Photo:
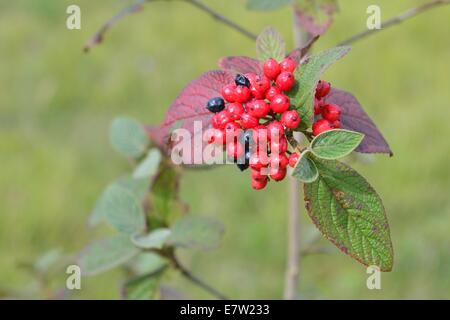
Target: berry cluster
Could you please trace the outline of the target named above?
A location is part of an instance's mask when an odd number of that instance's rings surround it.
[[[336,129],[341,127],[340,121],[341,111],[340,107],[334,104],[328,104],[324,102],[324,98],[329,94],[331,90],[331,86],[328,82],[321,80],[318,84],[316,90],[314,108],[314,113],[316,117],[321,115],[322,119],[317,119],[314,123],[312,127],[313,131],[313,135],[316,136],[323,132],[333,129]]]
[[[228,156],[235,162],[241,171],[245,170],[250,166],[252,173],[252,187],[257,190],[262,189],[267,185],[269,178],[275,181],[282,181],[286,175],[286,169],[291,161],[287,155],[288,151],[288,142],[285,135],[285,130],[298,128],[301,119],[296,110],[291,110],[291,102],[289,97],[283,93],[292,89],[295,83],[294,72],[297,66],[296,60],[287,58],[280,63],[273,59],[267,60],[264,65],[264,75],[253,74],[237,75],[234,83],[225,85],[222,89],[222,96],[208,100],[207,109],[214,114],[211,121],[214,130],[205,137],[208,143],[223,144]]]

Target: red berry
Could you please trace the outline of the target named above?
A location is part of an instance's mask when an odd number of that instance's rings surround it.
[[[249,163],[251,168],[254,169],[259,170],[263,168],[263,167],[267,167],[269,163],[269,159],[267,155],[263,152],[257,152],[253,154],[250,157]]]
[[[293,168],[295,168],[296,165],[300,157],[301,156],[297,153],[292,153],[289,157],[289,166]]]
[[[288,110],[290,106],[290,98],[287,96],[283,94],[281,94],[276,96],[271,100],[270,107],[272,110],[273,111],[277,113],[282,113]]]
[[[223,97],[226,101],[231,103],[236,102],[237,95],[236,94],[236,89],[237,87],[233,84],[228,84],[230,85],[226,85],[222,88],[222,92],[221,92]]]
[[[270,159],[270,164],[271,168],[278,168],[278,167],[282,168],[286,168],[289,163],[289,159],[286,155],[285,153],[280,153],[278,154],[271,154]]]
[[[274,59],[270,59],[265,62],[263,68],[265,77],[266,75],[270,80],[275,80],[280,73],[281,73],[281,69],[279,63]]]
[[[332,123],[332,127],[333,129],[337,129],[341,128],[341,124],[339,120],[337,120]]]
[[[243,128],[247,129],[251,129],[255,127],[259,124],[259,122],[258,118],[256,118],[247,113],[245,113],[241,115],[241,119],[240,123]]]
[[[266,99],[270,101],[272,101],[273,98],[278,95],[281,94],[281,90],[275,86],[271,86],[267,92],[266,93]]]
[[[263,180],[267,180],[267,175],[262,174],[260,170],[255,169],[251,169],[251,176],[253,180],[261,181]]]
[[[230,118],[231,116],[232,120],[239,120],[241,115],[245,112],[244,108],[241,103],[232,103],[228,105],[226,109],[230,114]]]
[[[294,77],[293,73],[285,71],[286,72],[283,72],[277,77],[276,82],[277,87],[282,91],[287,91],[291,90],[294,85],[295,81],[295,77]]]
[[[278,154],[285,153],[287,150],[288,146],[287,139],[284,137],[286,136],[282,136],[277,140],[271,140],[270,145],[271,154],[273,155]]]
[[[266,176],[266,179],[262,180],[256,180],[252,179],[252,188],[256,190],[261,190],[265,188],[268,182],[268,178]]]
[[[243,103],[247,102],[250,98],[251,96],[251,92],[249,88],[245,86],[237,86],[235,90],[235,101],[239,103]]]
[[[315,96],[318,98],[322,98],[328,95],[331,90],[331,84],[327,82],[328,81],[320,80],[316,88],[316,92]]]
[[[290,129],[294,129],[298,127],[301,121],[300,117],[297,112],[296,110],[289,110],[291,111],[286,111],[282,114],[280,119],[282,123],[285,127]]]
[[[262,118],[266,116],[270,111],[270,106],[263,100],[254,100],[247,104],[247,112],[251,115],[257,118]]]
[[[325,119],[322,119],[318,120],[314,123],[312,128],[313,130],[313,135],[316,136],[324,132],[332,129],[331,123],[327,120]]]
[[[269,90],[270,86],[270,80],[265,76],[256,76],[256,78],[252,81],[251,82],[251,89],[250,89],[253,96],[257,99],[264,99],[265,97],[266,92]]]
[[[287,171],[286,168],[282,168],[280,167],[277,169],[271,170],[270,175],[271,179],[275,181],[282,181],[286,176]]]
[[[339,106],[332,104],[328,104],[322,107],[322,117],[327,120],[331,122],[332,122],[336,121],[340,119],[341,112],[341,108]]]
[[[297,62],[292,58],[288,57],[284,59],[280,64],[281,71],[283,71],[294,72],[297,66]]]
[[[224,129],[224,131],[227,137],[234,137],[238,135],[239,131],[241,128],[239,124],[235,122],[230,122],[228,123],[227,123]]]
[[[232,121],[230,113],[226,110],[224,110],[212,116],[212,124],[214,128],[219,129],[224,129],[227,124]]]
[[[315,98],[314,107],[314,114],[317,115],[321,114],[322,112],[323,105],[323,101],[317,98]]]
[[[206,140],[208,144],[214,143],[215,144],[221,145],[224,145],[226,140],[224,131],[219,129],[211,129],[213,130],[209,130],[205,131],[204,138],[205,142]]]
[[[259,145],[267,145],[268,140],[269,142],[268,136],[269,132],[265,126],[263,125],[259,125],[252,129],[253,142],[254,141],[257,145],[258,143],[258,150],[260,150]]]
[[[268,135],[269,140],[272,139],[278,139],[282,136],[284,135],[284,128],[280,121],[274,120],[267,125]]]
[[[244,153],[245,152],[244,147],[241,143],[236,142],[232,142],[227,145],[227,153],[229,157],[235,160],[236,160],[241,157]]]

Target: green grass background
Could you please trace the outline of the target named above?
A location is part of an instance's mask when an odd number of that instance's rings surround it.
[[[148,4],[143,12],[123,20],[107,34],[105,42],[87,55],[81,51],[83,44],[103,22],[125,5],[128,1],[48,0],[19,0],[0,2],[0,288],[18,290],[29,287],[34,278],[22,265],[51,249],[58,248],[68,254],[76,253],[92,240],[109,232],[108,228],[88,229],[86,221],[96,199],[106,184],[130,168],[128,163],[111,149],[108,142],[108,126],[116,115],[132,116],[146,123],[155,124],[163,119],[165,111],[182,88],[192,79],[207,70],[214,69],[219,58],[228,55],[254,55],[254,43],[183,2]],[[304,257],[300,264],[300,291],[303,298],[347,299],[414,298],[450,298],[450,139],[449,112],[450,32],[450,6],[432,11],[356,44],[350,54],[327,72],[326,77],[337,87],[347,89],[355,94],[387,138],[395,154],[393,158],[377,154],[371,164],[355,163],[356,168],[370,181],[383,198],[390,222],[395,254],[395,270],[382,276],[382,290],[367,290],[365,269],[323,240],[322,245],[330,250],[329,254]],[[230,165],[216,170],[187,172],[181,186],[182,197],[190,206],[192,212],[216,216],[225,223],[227,230],[221,248],[213,252],[182,252],[182,259],[195,272],[232,298],[282,298],[286,254],[287,200],[288,183],[272,184],[263,192],[252,192],[248,175],[240,173]],[[266,25],[273,25],[286,36],[288,44],[292,48],[291,15],[288,9],[267,13],[247,12],[242,1],[232,0],[204,1],[257,33]],[[327,48],[357,31],[365,29],[366,9],[373,1],[343,1],[332,28],[318,43],[314,50]],[[72,298],[116,298],[123,275],[119,269],[95,277],[83,279],[82,290],[73,294]],[[77,3],[82,9],[82,30],[72,31],[65,28],[66,6]],[[192,298],[211,298],[175,274],[165,280]],[[379,1],[384,19],[422,1]],[[313,237],[316,231],[303,210],[301,216],[303,241]],[[64,276],[61,272],[53,277],[63,286]]]

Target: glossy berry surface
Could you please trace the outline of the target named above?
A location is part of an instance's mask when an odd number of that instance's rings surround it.
[[[265,96],[267,100],[272,101],[274,97],[281,94],[282,93],[280,89],[275,86],[271,86],[267,91]]]
[[[333,129],[330,122],[328,120],[324,119],[319,119],[321,120],[318,120],[314,123],[312,128],[313,130],[313,135],[316,136],[322,133],[330,130]]]
[[[280,119],[282,124],[287,128],[292,129],[296,129],[299,125],[301,121],[300,117],[297,112],[296,110],[289,110],[291,111],[287,111],[282,114]]]
[[[293,168],[295,168],[296,165],[300,157],[301,156],[297,153],[292,153],[289,157],[289,166]]]
[[[288,110],[290,106],[290,98],[287,96],[283,94],[279,94],[273,98],[270,104],[270,109],[274,112],[278,113],[282,113]]]
[[[230,158],[234,160],[236,160],[240,157],[244,155],[245,150],[243,145],[240,143],[236,142],[232,142],[227,145],[227,153]]]
[[[256,190],[260,190],[264,189],[267,185],[268,181],[268,178],[265,178],[267,179],[259,180],[252,179],[252,188]]]
[[[234,84],[230,84],[223,87],[221,92],[223,97],[226,101],[231,103],[236,102],[236,94],[235,89],[236,91],[236,87]]]
[[[254,100],[247,104],[247,111],[250,115],[255,117],[258,118],[262,118],[268,115],[270,108],[269,104],[268,104],[263,100]]]
[[[271,139],[278,139],[285,134],[284,125],[283,127],[282,123],[276,120],[274,120],[267,125],[268,134],[268,138]]]
[[[331,122],[337,121],[340,119],[341,113],[341,109],[339,106],[332,104],[328,104],[322,107],[322,117],[327,120]]]
[[[236,86],[243,86],[249,88],[250,88],[251,84],[250,85],[250,81],[246,76],[239,74],[235,76],[235,82]]]
[[[293,74],[293,73],[284,71],[286,72],[283,72],[277,77],[276,82],[276,86],[282,91],[287,91],[291,90],[295,83],[295,78]]]
[[[280,67],[282,72],[285,71],[293,73],[297,67],[297,62],[293,59],[289,57],[287,57],[280,63]]]
[[[217,97],[209,100],[206,107],[208,110],[209,111],[213,113],[217,113],[225,109],[225,102],[223,98],[219,97]]]
[[[250,89],[244,86],[237,86],[235,90],[235,101],[239,103],[243,103],[247,102],[250,98],[251,97],[251,93]]]
[[[271,179],[275,181],[282,181],[286,176],[287,171],[286,168],[282,168],[280,167],[277,169],[271,169],[270,176]]]
[[[259,124],[259,122],[258,118],[254,117],[247,113],[245,113],[241,115],[241,118],[240,123],[243,128],[247,129],[251,129],[255,127]]]
[[[264,99],[267,91],[269,90],[270,86],[270,80],[265,76],[256,76],[254,80],[251,85],[251,92],[254,98],[257,99]]]
[[[278,62],[274,59],[270,59],[265,62],[263,67],[264,73],[264,75],[268,78],[272,80],[275,80],[281,72],[281,68]]]
[[[322,80],[320,80],[316,88],[316,92],[315,96],[318,98],[322,98],[326,96],[330,93],[331,89],[331,85],[329,82]]]
[[[245,110],[242,104],[235,102],[237,103],[232,103],[227,106],[226,109],[230,114],[230,116],[232,119],[233,120],[239,120],[241,116],[245,111]]]

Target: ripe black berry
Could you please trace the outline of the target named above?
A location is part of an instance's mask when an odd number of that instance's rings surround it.
[[[217,113],[223,111],[225,107],[225,103],[224,99],[220,97],[216,97],[209,100],[206,107],[209,111],[213,113]]]
[[[244,163],[237,163],[237,167],[241,170],[239,171],[244,171],[248,169],[249,168],[249,164],[251,153],[252,152],[248,151],[245,154]],[[242,159],[241,161],[238,162],[242,162]]]
[[[250,88],[251,84],[249,79],[243,75],[239,74],[237,74],[237,76],[235,78],[235,84],[238,86],[244,86],[248,88]]]

